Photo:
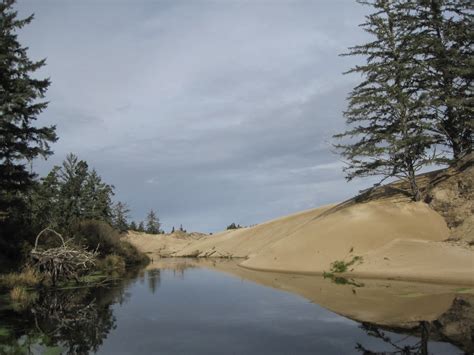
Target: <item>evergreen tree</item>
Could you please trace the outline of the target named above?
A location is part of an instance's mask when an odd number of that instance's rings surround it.
[[[146,232],[150,234],[159,234],[161,225],[159,221],[159,219],[153,209],[151,209],[147,216],[146,221]]]
[[[114,205],[113,210],[113,226],[121,232],[126,232],[128,229],[128,219],[130,210],[126,204],[119,201]]]
[[[344,113],[348,124],[352,126],[349,130],[335,137],[340,138],[349,138],[349,142],[337,145],[343,155],[348,161],[348,166],[344,169],[348,179],[373,175],[382,175],[384,180],[390,177],[396,177],[406,180],[410,186],[410,193],[416,201],[421,198],[416,179],[416,172],[424,166],[435,162],[435,155],[430,149],[436,142],[436,138],[430,130],[431,124],[427,118],[428,96],[420,91],[412,78],[420,76],[420,66],[414,65],[413,54],[406,50],[405,43],[410,40],[412,35],[403,19],[403,1],[373,0],[359,2],[373,7],[375,12],[368,16],[362,27],[375,38],[371,43],[351,47],[346,55],[361,55],[366,57],[366,64],[355,67],[347,72],[361,74],[364,79],[350,94],[348,110]]]
[[[89,171],[86,162],[78,159],[74,154],[69,154],[64,161],[61,166],[55,166],[47,176],[41,180],[31,197],[31,205],[34,222],[40,229],[49,226],[66,233],[70,232],[70,228],[74,226],[76,222],[87,219],[100,220],[112,224],[112,206],[113,186],[103,182],[101,178],[95,170]]]
[[[137,230],[140,232],[145,232],[145,228],[144,223],[143,221],[140,221],[138,225]]]
[[[175,233],[175,228],[173,225],[171,232],[171,234]]]
[[[88,219],[101,220],[111,223],[112,213],[112,197],[114,193],[113,191],[114,187],[103,182],[101,178],[94,168],[87,176],[84,186],[84,191],[83,195],[84,199],[83,203],[84,213],[84,218]]]
[[[137,231],[137,225],[135,221],[132,221],[129,226],[129,230],[136,231]]]
[[[50,83],[50,79],[39,79],[33,74],[39,69],[45,65],[45,60],[33,61],[28,58],[26,47],[21,46],[17,38],[17,31],[33,21],[33,16],[22,19],[17,19],[17,12],[13,10],[14,0],[2,0],[0,4],[0,161],[0,211],[7,215],[12,213],[16,205],[21,204],[22,196],[33,184],[34,173],[27,169],[27,163],[32,161],[39,156],[46,157],[52,154],[49,144],[57,140],[54,126],[42,127],[35,123],[41,113],[47,106],[47,102],[42,101]]]
[[[84,189],[88,175],[88,166],[86,162],[80,159],[75,155],[71,153],[66,156],[66,158],[58,171],[61,186],[59,199],[59,203],[61,206],[60,213],[58,217],[58,224],[67,230],[80,220],[84,218],[85,204],[85,189]]]
[[[411,34],[410,39],[406,44],[417,66],[421,68],[421,74],[415,78],[419,91],[426,91],[428,94],[433,133],[434,132],[443,138],[439,141],[451,149],[454,159],[458,159],[472,151],[473,131],[472,80],[474,76],[473,42],[474,38],[473,23],[473,6],[471,0],[422,0],[418,1],[402,1],[402,20]]]
[[[59,231],[59,217],[62,212],[61,187],[61,183],[59,177],[59,171],[60,167],[56,166],[48,173],[46,177],[42,178],[40,182],[31,197],[32,220],[38,230],[46,227],[50,227]]]

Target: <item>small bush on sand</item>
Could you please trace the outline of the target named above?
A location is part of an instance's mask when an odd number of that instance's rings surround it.
[[[354,256],[351,261],[347,262],[338,260],[331,263],[331,272],[334,273],[343,273],[348,271],[349,267],[355,264],[356,263],[361,263],[364,259],[360,256]]]

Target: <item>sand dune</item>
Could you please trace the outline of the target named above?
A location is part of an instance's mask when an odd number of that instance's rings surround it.
[[[392,194],[381,188],[382,193],[366,199],[358,197],[336,205],[322,207],[298,213],[251,227],[222,232],[214,235],[197,237],[168,235],[153,236],[131,233],[127,238],[142,251],[156,253],[163,256],[216,258],[220,257],[245,258],[240,264],[244,268],[266,271],[318,274],[332,271],[332,263],[339,261],[347,263],[356,260],[342,275],[354,277],[394,279],[452,283],[474,284],[474,247],[470,233],[473,207],[471,199],[473,170],[471,166],[462,172],[448,170],[449,175],[441,180],[439,171],[433,175],[445,185],[441,191],[449,191],[450,200],[437,198],[443,193],[433,190],[430,204],[423,202],[414,203],[399,193]],[[448,213],[450,206],[456,209],[456,215]],[[429,180],[429,175],[423,175],[422,179]],[[457,242],[445,240],[458,238]]]

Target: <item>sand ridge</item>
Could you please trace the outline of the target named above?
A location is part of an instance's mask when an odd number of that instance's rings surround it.
[[[451,168],[421,175],[420,180],[428,184],[426,190],[430,201],[412,202],[407,196],[400,193],[400,183],[379,187],[369,193],[364,192],[360,195],[336,205],[329,205],[293,214],[250,227],[225,231],[212,235],[195,234],[151,236],[134,232],[125,237],[142,251],[168,257],[233,258],[243,258],[240,267],[254,270],[309,274],[321,274],[334,271],[332,264],[337,261],[348,263],[355,260],[342,275],[353,277],[425,281],[474,285],[474,245],[472,233],[472,186],[474,170],[471,165],[465,165],[463,170]],[[442,192],[447,190],[449,199]],[[455,212],[448,213],[451,206]]]

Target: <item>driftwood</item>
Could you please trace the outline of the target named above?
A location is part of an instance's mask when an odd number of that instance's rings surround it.
[[[33,266],[39,271],[49,276],[54,284],[60,279],[67,280],[73,279],[77,280],[80,275],[94,266],[96,261],[97,250],[91,252],[81,247],[74,245],[69,241],[65,241],[61,234],[49,228],[45,228],[37,235],[34,248],[30,253]],[[58,247],[43,249],[38,247],[39,241],[41,236],[45,235],[46,232],[54,235],[60,240],[62,245]]]

